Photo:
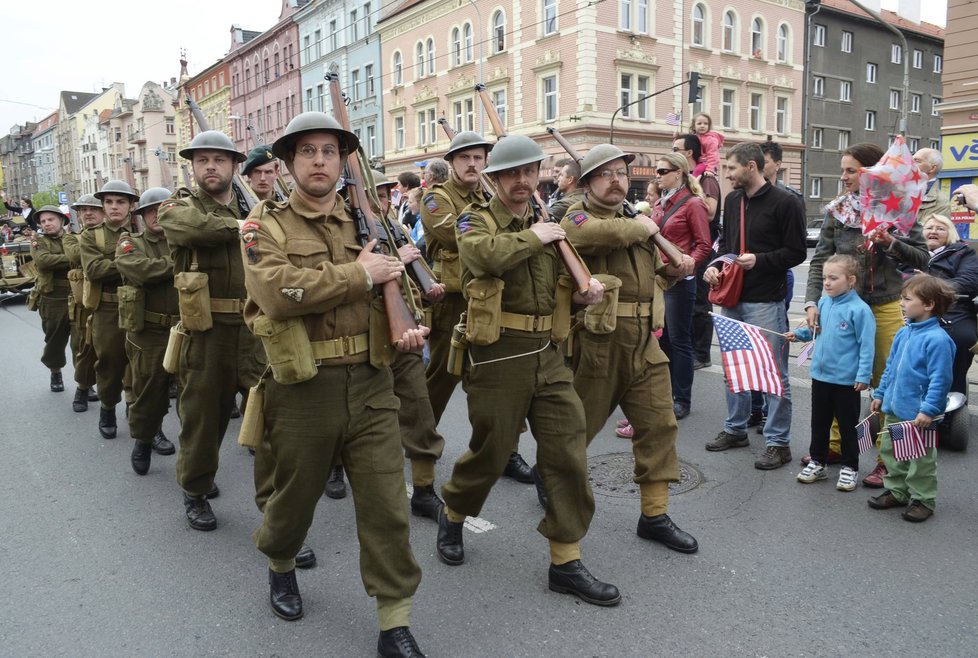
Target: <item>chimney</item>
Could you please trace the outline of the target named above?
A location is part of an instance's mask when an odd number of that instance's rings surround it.
[[[897,13],[901,17],[915,24],[919,25],[921,21],[921,11],[920,0],[899,0],[898,9]]]

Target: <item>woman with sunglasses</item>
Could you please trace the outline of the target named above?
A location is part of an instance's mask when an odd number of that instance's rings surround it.
[[[690,175],[688,160],[681,153],[667,153],[658,159],[655,172],[660,195],[652,210],[652,218],[657,224],[664,237],[693,258],[698,267],[710,257],[711,247],[708,212],[703,197],[703,191],[696,179]],[[664,335],[661,343],[669,358],[675,413],[678,420],[686,417],[690,412],[693,377],[693,313],[696,296],[696,282],[694,275],[680,280],[664,294],[666,314]]]

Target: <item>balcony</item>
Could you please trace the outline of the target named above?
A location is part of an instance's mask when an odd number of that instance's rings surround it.
[[[147,140],[144,131],[137,130],[129,133],[128,139],[129,143],[136,144],[145,144]]]
[[[132,168],[134,172],[148,172],[148,163],[144,161],[137,161],[135,159],[132,163]]]

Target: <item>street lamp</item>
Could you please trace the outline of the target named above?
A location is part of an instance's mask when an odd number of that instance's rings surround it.
[[[622,110],[665,92],[687,84],[691,85],[687,97],[687,103],[693,103],[697,100],[699,76],[699,72],[690,72],[689,79],[673,85],[648,95],[643,96],[616,109],[612,116],[610,130],[609,143],[614,144],[614,122],[618,115]]]
[[[909,96],[909,63],[910,53],[907,40],[902,32],[885,21],[879,13],[865,6],[856,0],[849,0],[855,5],[871,16],[880,24],[899,38],[902,46],[903,79],[899,128],[899,135],[906,136]]]

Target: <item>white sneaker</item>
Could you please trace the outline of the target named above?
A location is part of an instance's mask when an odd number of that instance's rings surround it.
[[[857,484],[858,473],[853,469],[849,467],[842,467],[837,484],[837,489],[841,491],[854,491]]]
[[[827,478],[827,471],[825,466],[821,465],[814,461],[810,461],[805,467],[797,476],[797,480],[804,483],[812,483],[819,480],[823,480]]]

